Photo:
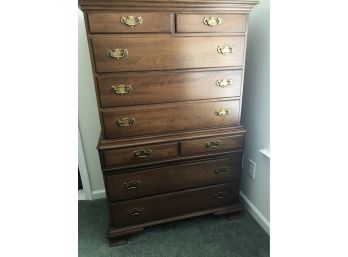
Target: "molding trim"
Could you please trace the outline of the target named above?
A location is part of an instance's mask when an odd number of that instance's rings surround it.
[[[267,149],[260,149],[259,152],[260,152],[269,159],[270,159],[270,151]]]
[[[106,198],[106,194],[105,189],[100,189],[102,190],[96,190],[92,191],[92,198],[93,200],[98,199]]]
[[[269,236],[270,234],[270,223],[257,208],[244,194],[241,190],[239,193],[242,199],[242,203],[245,207],[247,210],[258,223],[267,233]]]

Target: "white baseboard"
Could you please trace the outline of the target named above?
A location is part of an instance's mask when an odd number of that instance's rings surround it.
[[[267,233],[269,236],[270,234],[270,223],[256,207],[244,194],[241,190],[240,192],[240,195],[242,199],[242,203],[245,207],[247,210],[252,216]]]
[[[78,190],[78,200],[86,200],[85,194],[83,190]]]
[[[106,194],[105,189],[101,189],[103,190],[96,190],[92,191],[92,196],[93,200],[98,199],[106,198]]]

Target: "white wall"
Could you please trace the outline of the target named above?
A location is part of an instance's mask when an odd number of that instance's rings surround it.
[[[90,59],[83,14],[79,9],[78,12],[78,53],[78,109],[79,107],[78,116],[79,127],[88,171],[92,192],[98,190],[104,189],[102,174],[97,150],[96,148],[99,137],[100,129],[100,124],[98,114],[98,110],[94,87],[91,63]]]
[[[241,191],[251,203],[261,217],[261,222],[269,222],[270,218],[270,196],[269,192],[270,184],[270,160],[258,151],[261,149],[269,147],[270,139],[270,131],[269,127],[270,119],[269,115],[270,111],[270,77],[269,70],[270,62],[269,37],[270,35],[269,0],[261,0],[259,4],[250,13],[248,42],[247,47],[244,92],[241,122],[247,130],[245,145],[244,161],[241,184]],[[249,157],[256,163],[256,172],[254,180],[247,174],[248,162]]]

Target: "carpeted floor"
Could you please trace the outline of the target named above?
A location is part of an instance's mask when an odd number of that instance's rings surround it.
[[[108,217],[106,199],[90,201],[79,201],[79,257],[192,257],[269,257],[269,236],[245,210],[240,219],[228,221],[222,216],[209,215],[155,226],[147,228],[142,232],[128,237],[128,244],[112,248],[108,247],[108,242],[106,236]]]

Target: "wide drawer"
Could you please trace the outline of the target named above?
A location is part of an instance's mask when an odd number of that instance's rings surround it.
[[[223,101],[219,101],[197,102],[178,103],[148,106],[124,107],[120,107],[116,109],[102,111],[102,115],[104,123],[104,134],[107,139],[153,134],[186,130],[238,125],[239,123],[239,110],[240,100],[229,100]]]
[[[172,25],[173,15],[169,13],[135,13],[103,12],[92,12],[87,14],[89,26],[90,33],[136,33],[159,32],[172,32]]]
[[[105,167],[106,166],[112,166],[121,164],[148,161],[165,159],[169,157],[174,157],[178,155],[178,148],[177,143],[167,143],[169,144],[149,145],[138,147],[124,148],[116,150],[106,150],[101,153],[103,157]]]
[[[238,199],[239,182],[224,184],[171,193],[125,201],[115,203],[111,204],[111,211],[113,227],[119,227],[129,225],[133,225],[145,222],[167,218],[203,210],[215,208],[231,204],[237,203]]]
[[[179,101],[185,101],[228,97],[235,97],[240,96],[242,76],[242,70],[228,70],[230,71],[198,72],[176,72],[156,74],[142,74],[130,75],[108,76],[102,76],[97,78],[98,82],[100,101],[102,107],[108,107],[145,104],[162,103],[167,103]]]
[[[223,150],[232,149],[242,148],[243,146],[244,138],[243,140],[243,135],[240,135],[236,136],[231,136],[219,137],[199,139],[182,141],[180,144],[180,151],[181,155],[188,155],[201,153],[219,151]]]
[[[92,44],[96,68],[97,72],[139,71],[142,70],[166,70],[177,69],[200,68],[236,66],[242,66],[244,58],[244,48],[245,36],[239,36],[195,37],[164,36],[150,37],[148,36],[140,37],[97,36],[92,38]]]
[[[244,14],[220,14],[204,13],[199,14],[176,14],[176,31],[179,32],[231,32],[242,33],[246,32],[247,16]]]
[[[109,199],[112,201],[116,201],[164,193],[177,191],[197,187],[222,183],[234,180],[238,180],[240,176],[241,164],[242,156],[234,156],[234,157],[215,160],[205,161],[186,164],[176,165],[146,170],[110,175],[105,176],[106,186],[108,191]]]

